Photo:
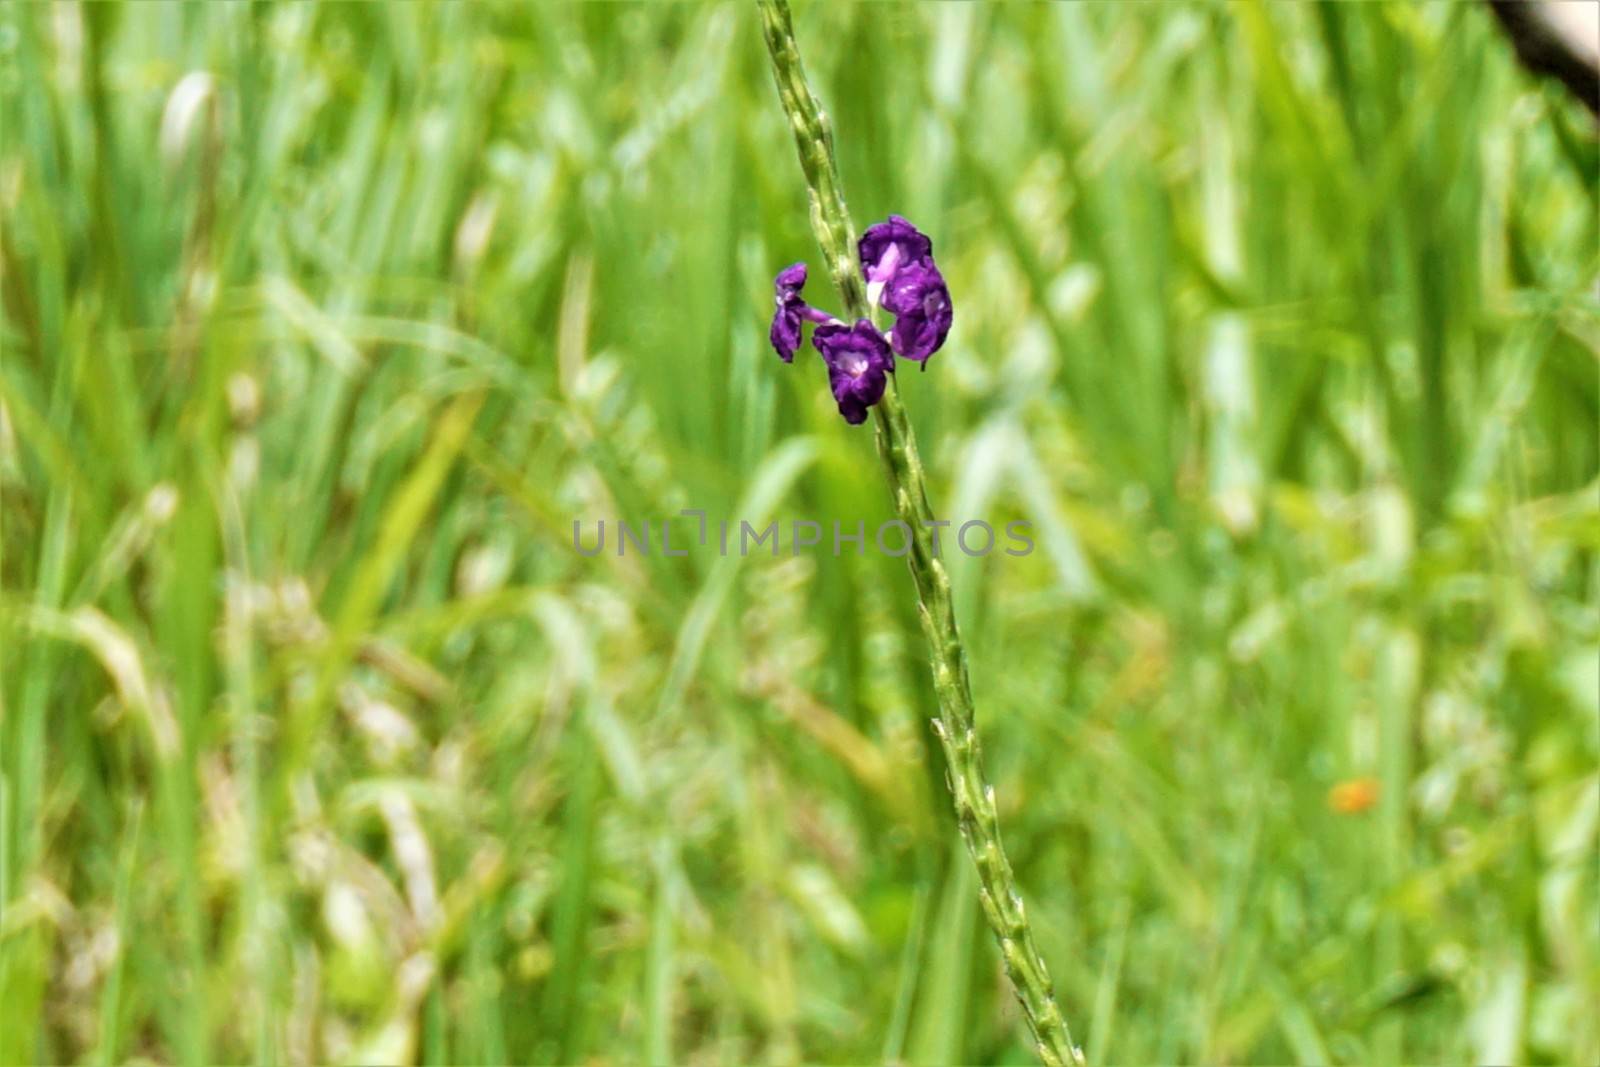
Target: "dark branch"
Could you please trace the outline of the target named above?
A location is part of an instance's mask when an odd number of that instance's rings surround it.
[[[1600,67],[1591,48],[1585,47],[1588,42],[1577,39],[1571,26],[1553,16],[1549,9],[1552,5],[1532,0],[1487,0],[1502,29],[1510,39],[1521,62],[1532,71],[1559,79],[1595,116],[1600,117]],[[1585,4],[1586,13],[1592,17],[1595,9]]]

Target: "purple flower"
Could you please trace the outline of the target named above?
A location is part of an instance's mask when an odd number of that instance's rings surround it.
[[[825,313],[806,304],[799,295],[807,279],[806,263],[797,262],[781,271],[775,279],[775,310],[769,334],[771,344],[781,359],[789,363],[802,343],[803,322],[824,323],[835,321]]]
[[[830,323],[818,326],[813,333],[812,342],[822,356],[829,370],[830,384],[841,414],[849,424],[860,424],[866,419],[866,410],[881,398],[886,386],[887,374],[893,370],[893,355],[882,334],[867,319],[860,319],[852,327],[841,323]]]
[[[942,346],[951,327],[953,315],[949,292],[940,272],[930,259],[926,264],[910,264],[900,267],[883,291],[881,301],[884,308],[896,316],[891,338],[895,351],[906,359],[922,362]]]
[[[888,220],[868,227],[857,245],[868,286],[868,300],[897,316],[891,339],[895,352],[904,357],[921,363],[942,346],[952,324],[952,308],[949,291],[933,259],[931,240],[900,215],[891,215]]]
[[[812,342],[828,368],[831,389],[843,417],[851,424],[864,423],[867,410],[882,398],[897,355],[926,365],[926,360],[943,345],[952,326],[952,304],[948,288],[934,261],[931,240],[902,216],[895,215],[866,229],[857,244],[870,305],[883,307],[896,317],[892,333],[886,336],[866,317],[850,325],[806,304],[800,295],[808,276],[805,263],[795,263],[781,271],[775,279],[775,308],[770,333],[771,344],[785,362],[790,362],[803,342],[804,323],[815,323]]]
[[[802,262],[797,262],[781,271],[775,279],[775,310],[769,334],[770,341],[780,358],[790,363],[802,342],[802,317],[800,309],[806,306],[799,295],[805,284],[807,276],[807,266]]]

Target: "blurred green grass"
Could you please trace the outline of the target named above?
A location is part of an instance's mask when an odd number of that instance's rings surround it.
[[[947,815],[908,576],[893,558],[578,557],[569,523],[628,517],[888,519],[869,435],[839,422],[814,364],[778,365],[764,342],[772,272],[813,252],[800,181],[749,9],[728,5],[9,4],[0,5],[2,351],[0,393],[0,1061],[1026,1062],[1028,1054]],[[796,28],[834,125],[847,194],[859,224],[901,211],[933,234],[956,301],[956,332],[928,373],[901,376],[944,514],[1035,523],[1040,552],[953,565],[1005,832],[1066,1009],[1095,1062],[1577,1062],[1600,1060],[1596,864],[1600,742],[1596,140],[1580,109],[1525,77],[1477,4],[1213,5],[802,6]]]

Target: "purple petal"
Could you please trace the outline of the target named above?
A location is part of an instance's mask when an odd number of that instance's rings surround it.
[[[786,363],[791,362],[795,353],[802,343],[802,320],[800,314],[791,307],[781,306],[775,310],[769,333],[769,340],[780,358]]]
[[[896,316],[892,339],[895,351],[904,358],[922,362],[942,346],[952,325],[953,311],[948,288],[936,267],[929,263],[908,265],[899,269],[883,293],[882,302],[884,307]]]
[[[786,303],[797,297],[807,281],[807,265],[803,262],[797,262],[781,270],[775,280],[776,295]]]
[[[887,220],[868,227],[858,242],[858,251],[863,271],[869,282],[886,282],[897,266],[913,263],[932,263],[932,241],[901,216],[891,215]]]

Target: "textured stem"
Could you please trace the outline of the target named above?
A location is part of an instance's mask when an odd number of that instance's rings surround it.
[[[933,724],[945,756],[949,784],[961,833],[978,871],[982,909],[998,943],[1005,967],[1030,1026],[1040,1058],[1048,1065],[1083,1063],[1055,1000],[1047,968],[1039,953],[999,833],[994,793],[984,776],[965,655],[956,622],[948,573],[932,547],[934,516],[926,494],[924,472],[912,430],[892,375],[882,399],[875,407],[877,443],[898,516],[911,528],[910,568],[919,596],[919,613],[930,656],[940,714]],[[856,256],[856,237],[844,200],[835,162],[829,121],[809,88],[794,37],[786,0],[760,0],[763,29],[779,94],[791,126],[810,195],[813,228],[851,319],[872,317]]]

